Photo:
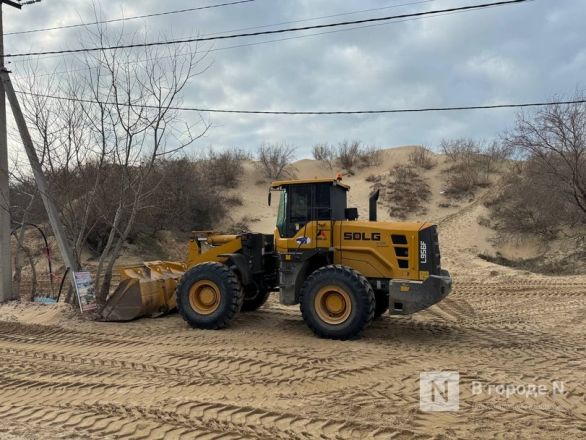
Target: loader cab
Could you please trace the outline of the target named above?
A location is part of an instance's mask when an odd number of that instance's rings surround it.
[[[276,226],[279,238],[290,239],[299,235],[307,237],[308,225],[313,221],[330,223],[332,221],[345,220],[347,211],[347,193],[350,187],[342,183],[337,179],[314,179],[310,180],[282,181],[273,182],[270,190],[280,192]]]

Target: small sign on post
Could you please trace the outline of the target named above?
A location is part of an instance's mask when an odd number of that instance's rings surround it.
[[[90,272],[73,272],[75,282],[75,286],[79,304],[82,313],[93,310],[97,308],[95,287],[92,280]]]

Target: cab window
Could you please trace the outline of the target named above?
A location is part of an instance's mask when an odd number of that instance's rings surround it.
[[[332,185],[328,183],[323,184],[306,184],[292,185],[288,186],[281,196],[277,222],[277,226],[280,236],[284,238],[290,238],[294,236],[309,222],[315,220],[332,220],[331,196],[330,190]]]
[[[315,192],[314,211],[312,216],[312,220],[330,220],[332,216],[331,213],[330,194],[331,184],[319,184],[315,186]]]
[[[280,196],[278,209],[277,220],[276,225],[280,235],[283,237],[286,236],[286,223],[287,201],[287,191],[280,191]]]
[[[289,214],[289,221],[287,227],[287,237],[292,237],[310,220],[311,200],[311,185],[295,185],[288,188]]]

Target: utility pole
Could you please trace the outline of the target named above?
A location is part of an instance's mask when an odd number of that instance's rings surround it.
[[[22,112],[13,87],[10,81],[9,73],[4,64],[2,16],[2,3],[21,9],[21,3],[17,3],[11,0],[0,0],[0,230],[0,303],[13,299],[15,295],[12,289],[12,271],[10,245],[11,222],[10,218],[8,161],[7,142],[6,97],[8,97],[16,123],[22,139],[41,197],[43,201],[64,262],[69,269],[74,283],[73,272],[79,270],[77,261],[74,257],[71,247],[66,239],[61,221],[57,209],[48,193],[48,185],[44,175]],[[37,3],[35,1],[28,1],[23,4]]]
[[[62,257],[65,264],[70,270],[73,285],[75,285],[73,272],[80,270],[64,231],[58,211],[50,195],[47,181],[45,177],[39,160],[37,155],[23,114],[15,92],[11,82],[8,70],[4,68],[0,70],[0,82],[11,106],[12,112],[18,128],[26,153],[28,157],[37,186],[42,199]]]
[[[0,83],[0,303],[14,299],[14,293],[12,289],[12,265],[10,243],[11,226],[9,192],[9,186],[7,138],[6,102],[4,89]],[[15,2],[8,0],[0,0],[0,69],[4,69],[3,20],[3,14],[2,7],[4,3],[10,6],[20,9],[21,5]]]

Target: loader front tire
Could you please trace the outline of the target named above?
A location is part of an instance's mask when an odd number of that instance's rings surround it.
[[[220,329],[226,327],[241,309],[243,302],[244,294],[237,276],[226,265],[216,262],[200,263],[185,272],[177,286],[176,290],[177,308],[183,319],[195,328],[208,329]]]
[[[318,336],[324,338],[344,340],[357,337],[373,319],[375,308],[375,298],[373,290],[366,278],[353,269],[339,265],[329,265],[314,271],[305,281],[301,290],[300,307],[303,318],[310,329]]]
[[[253,282],[252,283],[244,287],[244,300],[242,308],[242,312],[255,311],[257,310],[266,302],[270,295],[270,291],[266,287],[257,285],[257,283]]]

